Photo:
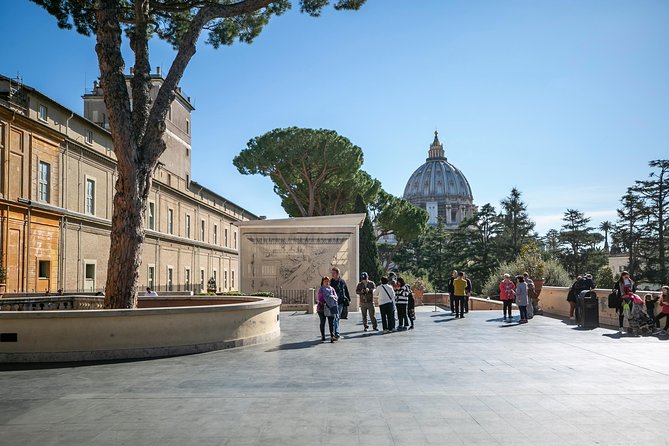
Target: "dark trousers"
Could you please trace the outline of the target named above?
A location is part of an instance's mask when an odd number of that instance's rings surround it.
[[[467,313],[469,312],[469,296],[467,296],[463,297],[464,312]]]
[[[464,305],[465,307],[464,301],[465,297],[463,296],[454,296],[454,303],[455,315],[458,316],[462,317],[464,313]]]
[[[323,312],[318,312],[319,317],[320,321],[320,331],[322,339],[326,338],[325,337],[325,322],[327,318],[329,328],[330,336],[334,336],[334,332],[333,328],[334,322],[334,318],[335,317],[331,316],[326,317]]]
[[[652,319],[655,320],[656,315],[655,314],[655,304],[654,302],[650,303],[646,302],[646,308],[648,316]],[[656,320],[655,323],[658,328],[659,328],[659,320]]]
[[[654,319],[658,327],[659,327],[659,320],[666,317],[665,325],[663,329],[666,331],[669,330],[669,314],[665,313],[659,313]]]
[[[503,309],[504,317],[507,317],[507,311],[508,313],[508,317],[511,318],[512,316],[512,307],[513,301],[512,299],[508,299],[503,301]]]
[[[393,304],[394,303],[391,302],[380,305],[379,308],[381,315],[382,326],[384,330],[394,330],[394,321],[395,323],[394,314]]]
[[[520,316],[520,320],[527,320],[528,313],[527,312],[527,306],[519,306]]]
[[[398,316],[398,326],[401,327],[408,327],[409,325],[409,321],[407,313],[408,304],[396,304]]]
[[[455,297],[451,292],[449,295],[450,307],[451,313],[455,313]]]

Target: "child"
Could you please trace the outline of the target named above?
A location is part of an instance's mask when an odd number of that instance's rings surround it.
[[[669,286],[663,286],[662,289],[661,295],[659,299],[660,307],[660,312],[655,318],[655,323],[659,325],[659,320],[666,317],[665,324],[663,330],[658,331],[657,333],[663,336],[667,336],[667,331],[669,328]]]

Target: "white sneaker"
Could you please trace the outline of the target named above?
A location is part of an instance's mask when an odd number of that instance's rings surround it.
[[[618,331],[621,335],[623,332],[623,327],[619,327]]]

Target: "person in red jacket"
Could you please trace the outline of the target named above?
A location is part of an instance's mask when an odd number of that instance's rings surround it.
[[[500,291],[500,299],[503,303],[503,307],[504,321],[512,322],[512,305],[515,298],[515,291],[516,287],[514,283],[511,279],[509,274],[504,274],[504,279],[500,283],[499,289]],[[507,317],[507,311],[508,313],[508,320]]]

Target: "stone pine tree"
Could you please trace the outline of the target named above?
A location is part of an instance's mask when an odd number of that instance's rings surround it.
[[[379,284],[380,279],[383,274],[383,268],[380,259],[374,229],[368,211],[367,206],[361,195],[358,195],[356,199],[354,213],[364,213],[366,216],[362,227],[359,234],[359,262],[360,272],[367,272],[372,280]]]
[[[273,16],[281,15],[295,3],[288,0],[32,0],[56,18],[59,28],[74,29],[84,35],[95,35],[101,82],[117,162],[118,176],[113,204],[110,257],[105,292],[105,308],[131,308],[136,306],[138,274],[142,244],[144,240],[144,219],[154,169],[166,147],[163,137],[168,109],[176,94],[176,89],[189,63],[196,51],[196,45],[203,31],[208,31],[207,42],[215,47],[232,44],[236,41],[251,43]],[[176,53],[166,77],[155,98],[150,98],[150,40],[154,37],[165,40],[174,46]],[[133,76],[128,90],[125,77],[126,64],[121,49],[124,35],[134,55]],[[317,17],[329,0],[299,0],[300,11]],[[334,0],[335,9],[359,9],[366,0]]]
[[[343,136],[332,130],[290,127],[281,129],[275,129],[250,140],[245,148],[234,158],[233,163],[241,173],[246,175],[257,174],[269,177],[273,181],[275,193],[281,197],[283,209],[292,217],[306,217],[324,215],[333,215],[351,212],[357,195],[362,195],[367,203],[375,199],[380,189],[380,182],[372,178],[365,172],[360,170],[363,160],[362,149]]]

